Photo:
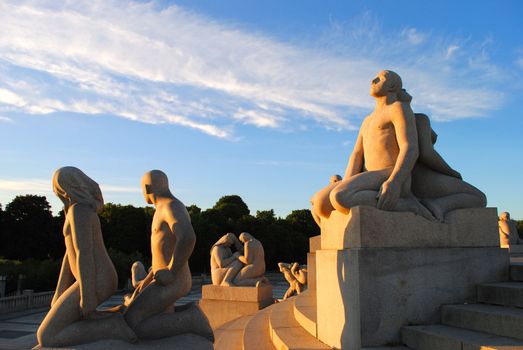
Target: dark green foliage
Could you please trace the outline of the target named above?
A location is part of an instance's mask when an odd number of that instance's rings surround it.
[[[45,196],[27,195],[14,197],[15,199],[7,205],[3,213],[2,244],[0,247],[0,256],[12,259],[24,259],[33,258],[37,259],[58,258],[64,253],[61,231],[55,232],[56,227],[49,205]]]
[[[129,254],[138,251],[150,255],[150,240],[151,222],[154,211],[151,207],[143,208],[137,208],[131,205],[122,205],[109,203],[104,205],[104,209],[100,215],[101,226],[104,237],[104,241],[107,248],[111,248]]]
[[[61,264],[61,260],[48,259],[44,260],[27,259],[23,261],[0,259],[0,275],[7,276],[6,293],[10,293],[16,291],[18,278],[19,275],[24,275],[25,277],[22,284],[22,289],[32,289],[36,291],[45,291],[54,290],[57,282]]]
[[[128,280],[131,276],[131,265],[136,261],[141,261],[148,270],[151,263],[150,259],[146,259],[142,253],[138,252],[134,252],[129,254],[119,251],[115,249],[109,248],[108,251],[110,257],[114,265],[118,275],[118,284],[119,288],[125,288]]]
[[[195,247],[189,262],[192,273],[209,272],[210,247],[225,233],[232,232],[238,235],[242,232],[248,232],[261,241],[264,246],[268,270],[276,270],[278,261],[305,263],[309,246],[308,238],[320,233],[308,209],[295,210],[285,218],[277,218],[273,210],[257,211],[255,216],[251,215],[248,207],[239,195],[222,196],[213,207],[203,211],[195,205],[187,207],[197,238]],[[40,290],[51,290],[55,287],[64,251],[63,235],[64,213],[60,212],[58,216],[53,217],[45,197],[37,196],[18,196],[3,211],[0,205],[0,238],[3,243],[0,247],[0,256],[13,260],[0,260],[0,272],[9,275],[8,289],[16,288],[17,275],[21,273],[27,276],[25,288]],[[105,244],[119,276],[119,287],[123,288],[130,277],[130,267],[133,262],[139,260],[143,262],[147,269],[150,265],[150,233],[154,207],[138,207],[108,203],[100,215],[100,220]]]

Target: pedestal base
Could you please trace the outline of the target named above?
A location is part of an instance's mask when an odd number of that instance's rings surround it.
[[[400,342],[400,327],[411,324],[429,324],[438,322],[440,305],[473,301],[476,297],[476,285],[482,283],[508,280],[508,250],[499,248],[498,232],[495,226],[497,216],[494,209],[477,209],[461,210],[453,215],[462,219],[458,222],[447,224],[423,222],[424,232],[419,232],[419,227],[409,230],[409,219],[413,223],[423,219],[408,213],[383,212],[373,208],[353,208],[351,217],[342,218],[340,213],[322,223],[322,249],[316,252],[317,290],[317,313],[318,339],[332,347],[352,350],[367,346],[379,346]],[[478,225],[466,225],[465,219],[472,221],[479,217],[482,221],[493,220],[477,234],[473,231],[464,231],[469,227],[474,230]],[[410,237],[416,237],[414,243]]]
[[[202,288],[202,298],[200,302],[200,306],[202,310],[206,315],[211,325],[212,329],[216,329],[222,325],[230,321],[245,315],[250,315],[255,313],[259,310],[273,303],[272,286],[263,284],[259,287],[226,287],[210,285],[204,285]]]

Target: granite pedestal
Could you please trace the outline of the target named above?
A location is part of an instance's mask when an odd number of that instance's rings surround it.
[[[206,315],[211,325],[212,329],[216,329],[222,325],[230,321],[245,315],[251,315],[263,308],[270,305],[274,302],[272,294],[272,286],[267,284],[263,284],[258,287],[228,287],[209,285],[202,286],[202,298],[200,302],[200,307]]]
[[[448,214],[445,223],[431,222],[412,213],[380,211],[374,207],[353,207],[349,216],[334,211],[330,218],[322,221],[321,249],[316,251],[317,326],[319,340],[335,348],[357,350],[366,346],[381,346],[400,342],[400,328],[406,325],[435,323],[439,321],[440,305],[475,300],[475,288],[477,284],[507,280],[509,259],[506,249],[500,249],[497,228],[497,213],[495,208],[467,209],[457,210]]]

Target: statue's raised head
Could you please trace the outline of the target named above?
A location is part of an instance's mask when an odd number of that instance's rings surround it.
[[[54,192],[64,204],[64,210],[66,211],[74,204],[79,203],[91,206],[96,212],[100,212],[103,208],[104,203],[102,194],[98,184],[79,169],[71,166],[68,166],[57,169],[53,176],[53,190]]]
[[[152,204],[155,202],[153,200],[155,195],[166,196],[172,195],[169,189],[169,185],[167,175],[163,171],[159,170],[151,170],[143,175],[141,183],[144,196],[145,199],[148,204]]]
[[[502,212],[499,217],[499,220],[505,221],[510,220],[510,214],[507,212]]]
[[[409,95],[403,87],[402,80],[400,76],[396,72],[389,70],[381,70],[377,75],[372,81],[371,84],[370,94],[375,97],[385,96],[389,94],[394,94],[399,101],[404,102],[410,103],[413,97]]]
[[[330,178],[329,183],[335,183],[342,180],[342,177],[340,175],[336,174],[337,175],[332,175]]]

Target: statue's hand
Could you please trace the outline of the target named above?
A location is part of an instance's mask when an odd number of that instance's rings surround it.
[[[236,252],[232,254],[234,255],[233,256],[236,258],[237,258],[242,255],[240,254],[242,253]]]
[[[160,284],[166,286],[174,282],[176,277],[174,273],[168,269],[162,269],[157,271],[154,275],[154,279]]]
[[[84,319],[88,318],[96,309],[97,306],[96,301],[94,298],[81,298],[80,303],[80,309],[81,317]]]
[[[377,208],[383,210],[393,210],[400,197],[401,190],[401,186],[398,186],[392,182],[388,181],[385,181],[380,188],[380,190],[376,198],[378,199]]]

